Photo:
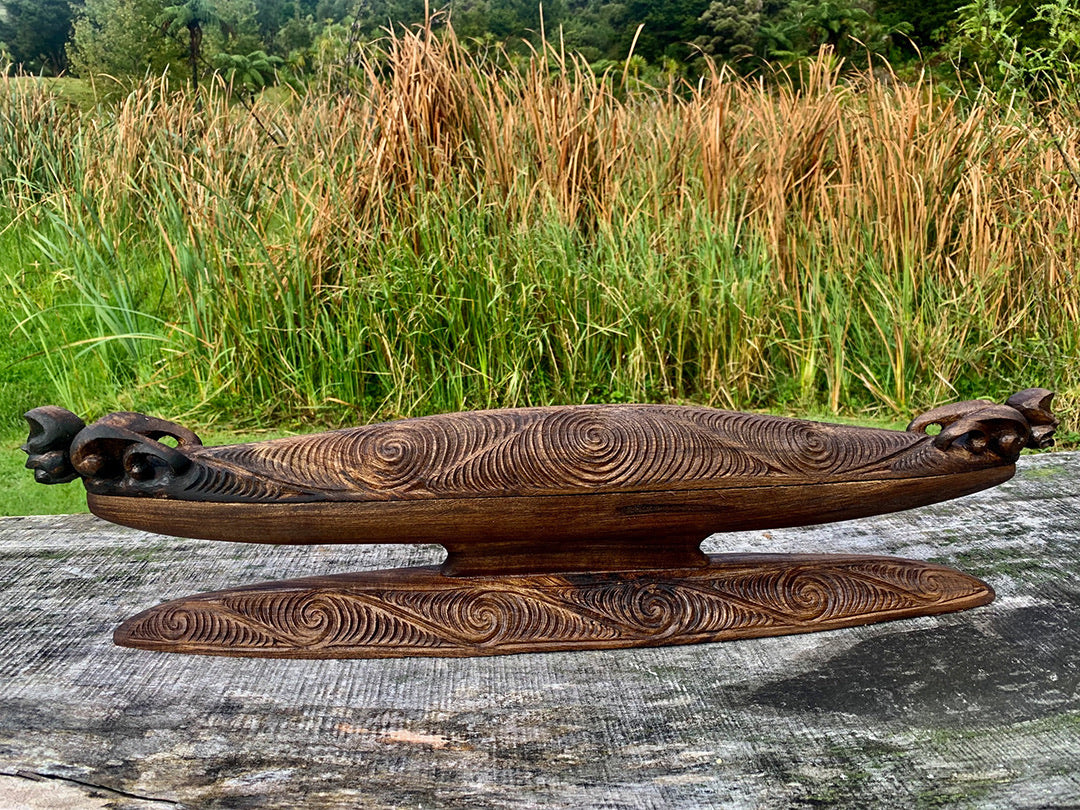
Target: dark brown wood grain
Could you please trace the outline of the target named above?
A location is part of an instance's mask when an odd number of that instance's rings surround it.
[[[232,446],[204,447],[194,433],[178,425],[139,414],[113,413],[80,430],[78,417],[54,407],[27,413],[33,431],[25,449],[42,482],[69,480],[74,471],[93,495],[220,503],[323,503],[495,499],[732,490],[769,486],[801,487],[812,501],[816,485],[872,481],[887,497],[890,482],[932,477],[942,483],[949,476],[1013,464],[1023,447],[1048,444],[1056,422],[1047,409],[1051,393],[1032,388],[1012,406],[980,401],[952,405],[917,417],[908,431],[881,430],[703,408],[653,405],[580,406],[467,412],[416,418],[319,434]],[[935,437],[924,432],[934,424],[942,429]],[[176,447],[160,441],[171,436]]]
[[[907,431],[888,431],[694,407],[627,405],[511,409],[438,415],[258,443],[206,448],[190,429],[135,412],[111,414],[88,426],[63,408],[45,407],[29,412],[28,465],[43,484],[82,479],[92,512],[114,523],[184,537],[259,543],[437,543],[449,552],[442,569],[378,572],[270,584],[179,600],[135,617],[118,630],[117,643],[174,651],[294,657],[491,654],[518,651],[672,644],[807,631],[971,607],[994,598],[986,585],[948,568],[885,558],[764,557],[706,558],[698,545],[716,532],[809,525],[897,511],[973,493],[1009,479],[1022,448],[1048,446],[1056,426],[1049,390],[1027,389],[1000,405],[981,400],[944,406],[915,418]]]
[[[314,503],[232,504],[94,495],[87,496],[91,511],[108,521],[144,530],[202,539],[281,543],[438,543],[450,552],[443,572],[453,575],[660,568],[701,563],[697,546],[713,532],[814,524],[889,512],[968,494],[1005,481],[1015,472],[1013,464],[944,477],[818,484],[810,494],[805,487],[783,486],[744,487],[739,489],[526,497]]]
[[[127,620],[115,633],[116,644],[150,650],[221,655],[296,658],[327,658],[494,655],[507,653],[674,645],[809,632],[960,610],[988,603],[995,595],[986,583],[943,566],[888,557],[832,555],[717,555],[704,566],[653,573],[608,573],[459,579],[444,576],[434,567],[389,570],[277,582],[198,595],[168,602]]]

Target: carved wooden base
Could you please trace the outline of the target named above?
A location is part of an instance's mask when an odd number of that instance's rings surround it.
[[[443,576],[436,567],[398,569],[279,581],[192,596],[168,602],[126,620],[114,634],[116,644],[150,650],[219,655],[294,658],[352,658],[495,655],[508,653],[673,645],[808,632],[961,610],[992,602],[995,592],[982,581],[943,566],[891,557],[835,555],[713,555],[707,566],[647,571],[463,578]]]

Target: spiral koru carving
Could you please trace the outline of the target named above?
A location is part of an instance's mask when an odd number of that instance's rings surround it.
[[[804,632],[967,608],[990,601],[994,594],[983,582],[948,568],[925,563],[884,557],[811,557],[765,555],[748,557],[713,557],[709,568],[661,572],[555,575],[461,580],[440,576],[433,567],[295,580],[201,595],[167,603],[130,619],[116,631],[117,643],[141,648],[213,654],[319,658],[480,655],[533,651],[663,645]]]
[[[39,408],[27,414],[32,430],[26,449],[40,482],[62,482],[81,475],[90,493],[233,503],[266,503],[478,498],[710,489],[728,487],[884,480],[947,475],[1014,463],[1022,448],[1049,446],[1057,423],[1050,411],[1051,391],[1029,388],[1000,405],[980,400],[941,407],[914,419],[907,432],[851,427],[693,407],[625,405],[514,409],[430,416],[313,435],[223,447],[203,447],[195,434],[179,425],[133,413],[112,414],[85,428],[76,416],[56,407]],[[931,424],[941,428],[936,436],[925,435]],[[175,447],[160,441],[168,436],[176,441]]]

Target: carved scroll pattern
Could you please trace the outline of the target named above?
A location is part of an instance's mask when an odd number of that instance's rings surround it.
[[[652,406],[586,406],[570,408],[478,412],[419,418],[312,436],[196,451],[200,464],[228,470],[229,474],[201,474],[190,486],[202,495],[244,499],[250,489],[230,479],[249,471],[263,481],[274,481],[283,493],[303,489],[326,498],[393,499],[553,494],[577,491],[602,492],[695,488],[724,479],[814,481],[837,477],[900,476],[919,469],[924,475],[947,471],[955,464],[934,448],[927,436],[895,431],[838,427],[797,420],[688,407]]]
[[[457,581],[432,575],[365,582],[362,574],[327,579],[311,587],[241,589],[168,602],[129,620],[116,634],[119,643],[144,648],[228,654],[340,657],[495,654],[503,652],[682,643],[801,632],[963,608],[989,601],[993,594],[979,581],[950,569],[917,562],[885,558],[866,558],[830,563],[756,562],[752,565],[723,565],[694,571],[668,572],[659,580],[636,574],[571,575]]]
[[[843,426],[701,408],[652,405],[602,405],[481,411],[416,418],[334,432],[226,447],[203,447],[195,434],[180,425],[135,413],[111,413],[88,427],[74,414],[51,405],[29,411],[28,463],[41,483],[61,483],[81,477],[90,493],[223,502],[294,502],[465,498],[700,489],[743,486],[893,479],[961,473],[1014,463],[1023,447],[1049,447],[1058,423],[1050,409],[1053,392],[1036,388],[1018,392],[1004,406],[978,400],[936,408],[916,418],[905,432]],[[167,436],[176,440],[176,448],[158,441]],[[933,425],[941,430],[932,438],[925,433]]]

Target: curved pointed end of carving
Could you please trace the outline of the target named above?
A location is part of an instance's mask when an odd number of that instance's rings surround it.
[[[285,608],[271,609],[266,617],[259,614],[260,592],[268,585],[278,585],[284,602],[289,604],[295,591],[294,580],[231,589],[227,591],[200,593],[163,602],[126,619],[113,631],[113,643],[118,646],[149,651],[239,657],[320,658],[340,657],[311,644],[304,632],[318,635],[318,628],[308,628]],[[222,596],[230,596],[238,600],[237,606],[223,604]],[[301,623],[295,627],[290,622],[295,620]]]
[[[139,647],[131,642],[131,623],[137,617],[133,617],[124,621],[115,628],[113,635],[113,642],[116,646],[129,647]]]
[[[178,651],[179,647],[169,642],[175,629],[183,636],[183,628],[170,627],[168,623],[175,620],[176,616],[185,616],[186,603],[192,599],[188,597],[165,602],[150,608],[128,618],[115,628],[113,635],[113,641],[116,646],[160,652]],[[201,650],[184,649],[183,652],[201,652]]]
[[[995,600],[996,594],[993,588],[986,582],[970,574],[945,565],[911,560],[901,560],[917,574],[913,591],[918,594],[923,603],[918,609],[905,615],[934,615],[962,611],[989,604]]]
[[[961,571],[943,566],[943,571],[953,580],[952,589],[957,595],[951,600],[947,599],[943,600],[944,612],[958,611],[986,605],[992,603],[996,598],[996,592],[988,583],[976,577]]]
[[[74,413],[55,406],[42,406],[29,411],[24,415],[29,427],[29,435],[22,449],[28,456],[26,467],[33,470],[36,482],[47,484],[54,484],[70,482],[79,476],[71,462],[70,455],[71,445],[77,435],[85,426],[83,420]]]
[[[982,580],[972,577],[981,588],[980,595],[977,602],[974,606],[982,606],[992,603],[996,598],[996,592],[990,585]]]
[[[157,609],[155,607],[124,620],[113,632],[113,641],[116,646],[138,649],[157,650],[164,649],[161,645],[147,642],[139,638],[138,628],[148,614]]]

